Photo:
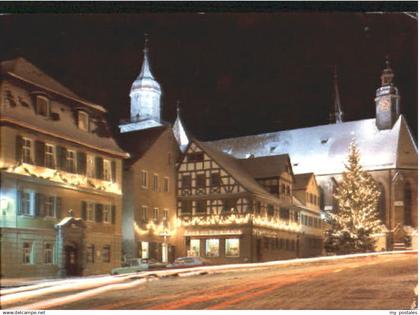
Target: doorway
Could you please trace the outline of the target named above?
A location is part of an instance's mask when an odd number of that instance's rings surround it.
[[[80,274],[78,266],[78,251],[76,246],[70,245],[66,245],[65,248],[65,265],[66,275],[69,276],[79,276]]]

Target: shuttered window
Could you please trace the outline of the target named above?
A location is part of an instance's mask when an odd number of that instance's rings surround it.
[[[52,169],[54,169],[56,164],[56,156],[55,151],[56,153],[55,146],[51,144],[45,144],[45,167]]]

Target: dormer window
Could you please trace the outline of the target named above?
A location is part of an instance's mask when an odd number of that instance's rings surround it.
[[[36,113],[39,115],[46,117],[48,117],[50,112],[50,104],[49,99],[44,96],[37,95],[36,98]]]
[[[82,111],[78,111],[78,125],[79,129],[86,131],[89,131],[89,116],[86,112]]]

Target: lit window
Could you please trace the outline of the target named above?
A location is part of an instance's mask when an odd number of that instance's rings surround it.
[[[148,172],[144,170],[142,170],[141,173],[141,187],[145,189],[147,189],[148,185]]]
[[[102,262],[109,263],[111,260],[111,246],[109,245],[105,245],[104,247],[103,245],[102,256]]]
[[[142,206],[140,210],[140,220],[143,222],[147,222],[148,218],[147,213],[147,206]]]
[[[23,250],[22,255],[23,253],[22,259],[22,263],[25,264],[32,264],[33,262],[32,252],[33,250],[32,242],[24,242],[23,245]]]
[[[66,168],[68,172],[72,173],[76,173],[76,155],[75,151],[69,150],[67,150],[66,157],[67,168]]]
[[[91,155],[87,155],[87,176],[93,178],[97,177],[96,176],[95,171],[95,161],[94,156]]]
[[[90,130],[89,129],[89,116],[86,112],[80,111],[78,113],[78,125],[79,129],[86,131]]]
[[[111,161],[109,160],[104,159],[103,162],[103,169],[104,175],[103,179],[106,181],[111,181],[112,179]]]
[[[159,219],[159,210],[158,208],[154,208],[153,211],[153,219],[154,221],[158,221]]]
[[[37,114],[47,117],[48,117],[49,113],[49,100],[45,97],[41,96],[37,96],[36,99],[36,108]]]
[[[170,178],[166,177],[164,179],[163,191],[165,192],[169,192],[169,179]]]
[[[200,239],[192,239],[190,242],[190,250],[188,254],[188,256],[197,257],[201,256],[200,255]]]
[[[218,257],[219,255],[219,239],[206,239],[206,256],[211,257]]]
[[[110,223],[111,206],[112,205],[107,204],[105,206],[104,204],[103,213],[103,222],[106,223]]]
[[[95,204],[91,202],[88,202],[87,205],[87,221],[91,221],[91,222],[95,220]]]
[[[157,192],[158,190],[158,176],[159,175],[155,174],[153,176],[153,185],[152,187],[153,191]]]
[[[92,244],[91,244],[87,246],[87,251],[86,256],[88,264],[89,263],[94,263],[95,255],[95,246]]]
[[[44,246],[44,263],[47,264],[52,264],[53,262],[53,245],[50,243],[45,243]]]
[[[46,144],[45,147],[45,167],[53,169],[55,168],[55,163],[56,165],[55,158],[55,146],[50,144]]]
[[[168,219],[169,213],[168,209],[164,209],[163,212],[163,219],[166,220]]]
[[[21,214],[26,215],[33,215],[34,213],[34,202],[33,197],[34,193],[29,191],[23,191],[21,195]]]
[[[235,238],[236,239],[226,239],[225,242],[225,256],[228,257],[239,257],[240,255],[239,243],[239,239]]]
[[[32,154],[33,148],[33,142],[31,139],[27,138],[23,138],[22,155],[22,162],[25,163],[32,163],[33,158],[32,160],[33,152]]]
[[[51,217],[55,217],[55,197],[51,196],[47,196],[45,199],[45,212],[46,216]]]
[[[149,257],[149,242],[143,242],[142,240],[141,245],[141,258],[146,259],[150,258]]]

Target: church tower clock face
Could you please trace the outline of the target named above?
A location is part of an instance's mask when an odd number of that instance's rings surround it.
[[[379,103],[380,109],[382,111],[389,111],[391,106],[391,102],[390,102],[389,98],[385,98],[381,99]]]

